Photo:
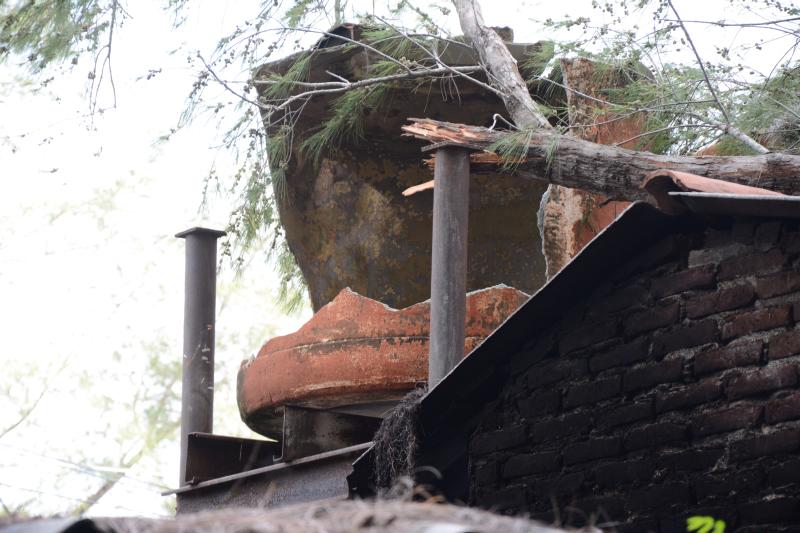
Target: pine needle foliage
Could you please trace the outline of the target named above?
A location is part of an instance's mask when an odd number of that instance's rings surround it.
[[[690,32],[729,26],[737,36],[755,29],[773,33],[775,39],[756,37],[738,47],[727,42],[697,62],[690,60],[692,47],[667,0],[611,0],[593,2],[594,11],[583,16],[542,22],[554,39],[537,47],[519,68],[542,103],[565,91],[559,58],[578,55],[596,60],[598,76],[623,76],[625,84],[609,83],[596,105],[595,122],[641,114],[646,117],[645,132],[631,140],[639,148],[659,153],[692,153],[714,142],[717,153],[747,153],[753,149],[723,132],[719,125],[737,129],[773,150],[800,153],[800,66],[794,52],[800,45],[800,9],[794,3],[771,0],[730,0],[730,13],[744,14],[759,22],[738,26],[736,20],[723,19],[690,26]],[[220,122],[223,148],[236,153],[239,170],[220,177],[212,169],[207,185],[239,199],[231,218],[229,254],[237,265],[244,265],[246,256],[266,245],[268,258],[288,281],[300,271],[291,267],[278,216],[277,202],[285,200],[286,169],[298,155],[317,162],[327,153],[344,149],[349,142],[364,142],[365,121],[382,112],[393,91],[428,89],[435,83],[452,84],[452,78],[422,79],[363,87],[337,95],[320,127],[295,139],[294,127],[306,101],[301,99],[275,112],[268,110],[303,92],[315,50],[312,44],[335,22],[341,21],[346,0],[260,0],[256,13],[219,40],[212,54],[200,65],[198,56],[189,60],[200,71],[175,130],[205,116]],[[44,74],[50,67],[75,66],[83,53],[99,62],[98,83],[109,58],[114,28],[126,21],[128,5],[115,0],[0,0],[0,62],[23,59],[32,72]],[[391,0],[384,8],[397,20],[402,13],[417,19],[410,30],[391,26],[372,14],[361,15],[362,40],[388,57],[373,53],[358,78],[379,77],[436,66],[435,58],[448,47],[465,45],[442,30],[436,19],[451,15],[448,1]],[[225,86],[225,78],[255,72],[275,54],[310,48],[284,73]],[[511,132],[493,148],[502,156],[507,171],[519,163],[527,132]],[[774,41],[785,43],[786,53],[771,69],[755,69],[743,58]],[[165,8],[179,26],[190,0],[165,0]],[[226,102],[209,103],[206,89],[213,85],[239,97]],[[567,109],[557,106],[545,110],[554,126],[567,126]],[[644,12],[648,28],[631,27],[630,20]],[[254,98],[258,81],[269,84]],[[354,48],[354,44],[343,44],[343,52]],[[222,78],[211,75],[215,70],[224,74]]]
[[[302,141],[299,148],[309,157],[318,163],[323,154],[338,151],[345,144],[361,142],[365,140],[364,133],[364,122],[366,114],[370,111],[378,109],[387,96],[387,88],[379,86],[375,86],[354,90],[346,93],[335,100],[331,107],[332,114],[317,131]]]
[[[731,0],[731,11],[760,22],[724,19],[687,26],[689,33],[724,27],[739,38],[740,45],[732,47],[716,46],[715,55],[703,56],[702,64],[691,60],[696,50],[685,34],[674,11],[666,0],[644,1],[615,0],[594,3],[596,13],[581,17],[544,21],[544,27],[552,31],[575,32],[579,37],[558,41],[556,55],[577,55],[591,58],[599,65],[608,65],[626,78],[624,87],[609,89],[604,96],[605,101],[601,115],[607,118],[610,112],[622,118],[640,112],[646,115],[645,133],[636,139],[636,147],[657,153],[690,154],[714,144],[716,153],[735,155],[751,155],[755,150],[739,140],[724,134],[720,125],[729,124],[772,150],[791,151],[798,149],[800,118],[798,110],[798,65],[794,51],[800,44],[800,8],[791,4],[767,0]],[[785,42],[786,52],[779,62],[763,73],[748,63],[769,41]],[[630,18],[644,13],[653,19],[652,29],[642,31],[625,23]],[[745,33],[756,28],[762,33],[748,39]],[[604,20],[598,25],[592,20]],[[679,62],[669,59],[684,58]]]
[[[518,166],[526,160],[530,144],[534,131],[532,130],[511,131],[490,145],[487,149],[495,153],[500,156],[502,170],[512,172],[518,168]]]
[[[119,7],[116,0],[26,0],[14,3],[0,2],[0,62],[7,61],[11,55],[25,56],[30,71],[37,73],[52,64],[67,60],[77,63],[78,57],[84,53],[97,51],[110,28],[112,13]],[[121,23],[122,17],[116,23]]]

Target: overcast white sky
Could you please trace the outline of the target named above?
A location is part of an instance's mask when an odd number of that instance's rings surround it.
[[[204,176],[213,163],[222,177],[232,173],[233,161],[213,146],[218,133],[213,123],[198,123],[180,132],[169,143],[157,144],[155,140],[175,125],[196,73],[187,63],[186,54],[198,49],[208,54],[220,36],[254,11],[254,2],[196,1],[188,23],[175,31],[157,1],[128,3],[132,17],[115,37],[113,64],[118,106],[90,119],[85,91],[88,67],[85,63],[34,95],[17,81],[15,68],[0,67],[0,163],[3,190],[0,194],[0,320],[4,348],[0,354],[0,367],[22,376],[7,398],[0,397],[0,428],[4,427],[25,394],[35,397],[47,378],[50,387],[31,420],[0,441],[0,498],[10,506],[35,498],[34,510],[51,514],[76,504],[48,480],[72,468],[63,459],[82,462],[87,449],[114,454],[116,444],[103,431],[114,410],[91,404],[89,397],[76,393],[75,379],[85,370],[99,376],[86,386],[113,399],[132,392],[132,379],[145,356],[143,344],[163,339],[163,357],[179,358],[182,321],[183,247],[171,235],[193,225],[224,228],[231,204],[221,197],[205,213],[198,212]],[[276,280],[267,266],[255,263],[238,285],[232,285],[229,271],[221,278],[229,298],[218,320],[224,347],[216,355],[229,379],[233,379],[240,360],[255,352],[268,335],[292,330],[309,317],[308,311],[294,317],[282,316],[273,305]],[[146,462],[91,512],[95,514],[163,513],[162,500],[152,483],[175,485],[178,445],[169,442],[160,452],[161,462]],[[514,26],[518,42],[541,39],[532,18],[590,15],[590,0],[540,1],[495,0],[483,3],[489,24]],[[720,0],[705,2],[678,0],[676,4],[686,18],[718,19],[727,2]],[[236,418],[234,398],[218,398],[218,425],[228,431],[245,431]],[[697,35],[701,47],[734,42],[741,37],[736,31]],[[100,104],[110,105],[109,86],[105,87]],[[150,81],[143,79],[152,68],[161,72]],[[55,374],[66,360],[64,371]],[[117,350],[120,360],[110,357]]]

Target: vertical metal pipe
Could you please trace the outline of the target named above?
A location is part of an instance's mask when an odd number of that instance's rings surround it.
[[[179,483],[182,487],[186,483],[186,466],[188,434],[194,432],[212,433],[213,427],[214,359],[217,239],[226,232],[196,227],[176,234],[176,237],[185,239],[185,289],[182,394],[180,476]]]
[[[464,346],[466,303],[467,244],[470,163],[468,149],[447,146],[437,149],[434,172],[434,185],[431,286],[430,343],[428,386],[432,388],[463,358]]]

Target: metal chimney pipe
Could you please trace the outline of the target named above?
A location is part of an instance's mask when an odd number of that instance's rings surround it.
[[[214,361],[217,239],[226,234],[222,231],[197,227],[175,234],[177,238],[185,239],[185,295],[184,318],[180,466],[179,486],[187,484],[186,473],[188,433],[198,432],[211,433],[213,429]]]
[[[434,171],[434,194],[432,248],[430,328],[428,388],[432,388],[463,358],[465,330],[468,217],[470,160],[469,149],[461,147],[443,146],[437,148]]]

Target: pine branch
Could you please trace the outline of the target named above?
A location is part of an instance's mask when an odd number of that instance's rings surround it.
[[[412,38],[400,29],[395,27],[388,22],[377,16],[376,18],[391,28],[406,39],[425,52],[440,68],[444,68],[457,75],[464,78],[482,88],[497,95],[501,98],[505,96],[503,92],[490,85],[480,81],[455,68],[448,65],[443,62],[438,55],[425,47],[418,41]]]
[[[713,124],[729,135],[741,141],[753,149],[758,153],[768,153],[769,150],[752,138],[734,126],[725,108],[721,102],[705,68],[704,63],[697,50],[685,25],[673,4],[671,0],[666,0],[672,10],[696,58],[708,88],[720,111],[725,119],[724,123],[719,122],[709,118],[703,118],[693,114],[691,115],[698,119],[708,123]]]
[[[299,82],[291,82],[291,84],[311,89],[292,96],[277,105],[265,104],[247,101],[264,110],[271,111],[279,111],[287,108],[295,101],[323,94],[338,94],[370,86],[408,80],[430,77],[444,76],[451,74],[454,69],[456,72],[465,73],[479,71],[482,67],[474,66],[465,66],[461,67],[441,67],[408,71],[410,72],[372,78],[350,82],[321,82],[317,83]],[[271,80],[254,80],[254,85],[271,85],[279,82]],[[224,83],[214,74],[216,80],[224,85]]]

